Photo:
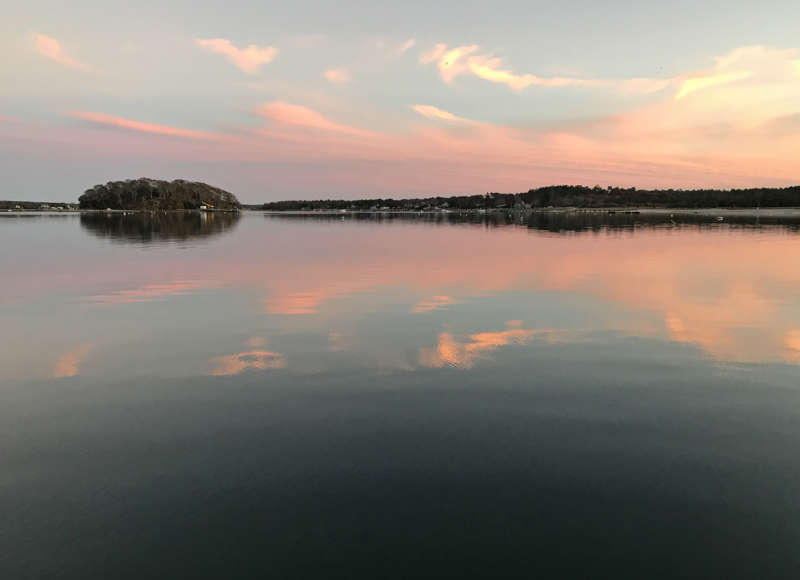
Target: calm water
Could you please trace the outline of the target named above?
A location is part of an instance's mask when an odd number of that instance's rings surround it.
[[[415,577],[800,578],[800,234],[797,223],[695,217],[681,221],[645,216],[537,216],[529,223],[426,217],[215,215],[7,215],[0,220],[0,578],[411,578]]]

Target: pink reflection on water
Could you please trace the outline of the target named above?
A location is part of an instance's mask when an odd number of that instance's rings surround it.
[[[183,296],[191,294],[201,289],[210,288],[216,286],[213,282],[198,280],[185,280],[163,283],[147,284],[133,289],[119,290],[107,294],[97,295],[87,297],[87,301],[97,304],[119,304],[149,302],[160,301],[172,296]]]
[[[251,303],[253,315],[302,314],[303,321],[285,322],[315,327],[327,338],[332,329],[324,323],[332,317],[378,312],[389,304],[401,304],[406,312],[421,313],[445,309],[454,316],[475,305],[471,298],[507,292],[549,292],[593,299],[599,317],[595,324],[639,336],[652,336],[697,345],[714,359],[736,361],[798,361],[800,313],[795,306],[800,279],[800,238],[779,229],[752,233],[719,228],[705,231],[691,229],[559,235],[517,227],[487,228],[480,226],[312,222],[243,217],[242,238],[232,252],[214,254],[199,251],[154,253],[135,263],[112,256],[91,262],[78,259],[66,263],[56,255],[51,263],[34,273],[21,270],[8,281],[20,290],[86,288],[90,303],[106,305],[153,301],[187,295],[205,288],[225,288],[225,292],[245,290],[255,296]],[[448,339],[456,342],[455,353],[469,364],[469,352],[481,352],[481,339],[443,338],[441,353],[428,361],[448,361]],[[622,321],[611,313],[621,307],[628,313]],[[329,338],[332,350],[345,342]],[[112,282],[122,289],[107,292]],[[609,313],[603,321],[603,304]],[[358,342],[348,337],[350,347]]]
[[[59,378],[72,377],[78,375],[80,365],[84,359],[92,349],[94,345],[90,343],[84,343],[63,353],[56,361],[50,375],[54,378]]]
[[[451,305],[463,303],[462,301],[451,296],[441,295],[437,295],[427,299],[425,299],[418,302],[412,307],[411,312],[416,313],[430,312],[436,310],[444,309]]]
[[[452,334],[448,332],[443,332],[438,335],[436,348],[422,348],[419,352],[419,365],[429,367],[437,367],[452,366],[467,369],[472,368],[480,359],[485,358],[487,354],[502,347],[514,344],[520,345],[528,342],[535,337],[551,342],[564,339],[565,331],[554,329],[528,329],[522,328],[522,322],[518,320],[511,320],[506,322],[506,330],[480,332],[469,335],[465,340],[459,340]]]
[[[249,368],[264,370],[269,369],[280,369],[286,367],[286,362],[284,356],[278,353],[269,351],[256,349],[239,353],[212,358],[210,362],[212,366],[211,374],[217,376],[238,374]]]

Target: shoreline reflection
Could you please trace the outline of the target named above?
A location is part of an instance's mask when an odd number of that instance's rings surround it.
[[[630,213],[620,210],[611,212],[603,211],[573,211],[533,212],[529,214],[496,212],[484,214],[451,212],[421,213],[356,213],[262,213],[263,217],[268,220],[303,222],[369,224],[410,224],[481,226],[485,228],[499,228],[511,226],[552,233],[574,233],[633,232],[644,230],[665,230],[758,231],[781,230],[792,233],[800,233],[800,215],[755,214],[743,212],[739,215],[722,209],[719,216],[709,212],[695,213],[684,211],[671,212],[667,211]]]

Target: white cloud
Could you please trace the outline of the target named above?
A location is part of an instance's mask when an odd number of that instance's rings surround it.
[[[210,39],[196,39],[196,43],[207,50],[227,56],[230,61],[242,71],[249,74],[256,74],[262,64],[271,62],[275,57],[277,53],[277,49],[271,46],[261,47],[252,44],[242,49],[236,47],[229,40],[222,38],[212,38]]]
[[[350,82],[351,78],[351,74],[348,69],[344,68],[335,68],[324,71],[323,75],[329,82],[337,84],[344,84]]]
[[[412,105],[411,109],[423,116],[430,119],[466,123],[474,123],[471,120],[459,117],[447,111],[431,105]]]

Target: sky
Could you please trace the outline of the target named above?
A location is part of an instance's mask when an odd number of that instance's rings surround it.
[[[501,1],[490,2],[264,1],[42,1],[5,5],[0,22],[0,151],[1,199],[73,201],[86,189],[104,181],[140,177],[201,180],[233,192],[245,203],[294,198],[346,198],[522,191],[549,184],[609,185],[665,188],[782,186],[800,183],[800,45],[797,35],[800,6],[795,0],[634,2],[629,0]]]

